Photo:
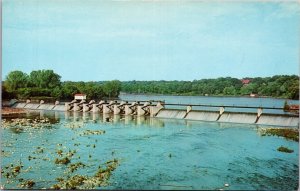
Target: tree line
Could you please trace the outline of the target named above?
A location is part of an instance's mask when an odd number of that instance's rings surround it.
[[[243,78],[251,81],[246,84],[240,79],[228,77],[223,77],[215,79],[205,79],[190,81],[130,81],[122,82],[122,91],[127,93],[158,94],[183,95],[198,95],[202,96],[206,95],[221,96],[241,96],[253,94],[256,94],[260,96],[267,96],[280,98],[299,99],[299,76],[295,75],[276,75],[271,77],[267,77]]]
[[[74,94],[79,93],[83,93],[87,95],[87,99],[114,98],[118,97],[121,89],[121,82],[117,80],[102,82],[73,82],[69,81],[61,82],[61,76],[57,74],[52,70],[39,70],[35,71],[32,71],[29,75],[21,71],[12,71],[6,76],[5,80],[2,84],[2,98],[4,99],[19,98],[17,99],[37,98],[35,99],[42,98],[46,99],[49,98],[67,100],[74,99]]]
[[[74,98],[74,94],[79,93],[85,93],[89,99],[117,98],[121,91],[125,93],[150,94],[188,95],[198,95],[235,96],[240,96],[252,94],[257,94],[260,96],[266,96],[282,98],[299,99],[299,76],[295,75],[277,75],[270,77],[243,78],[249,80],[247,83],[240,79],[228,77],[224,77],[213,79],[205,79],[190,81],[127,81],[121,82],[117,80],[110,81],[90,82],[77,82],[67,81],[61,82],[61,77],[52,70],[38,70],[36,71],[32,71],[29,75],[21,71],[13,71],[8,74],[2,84],[2,98],[7,99],[14,98],[23,99],[35,97],[51,97],[55,99],[62,99],[69,100]]]

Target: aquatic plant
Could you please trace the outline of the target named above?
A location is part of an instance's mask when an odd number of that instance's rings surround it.
[[[6,120],[2,120],[1,126],[4,128],[12,128],[12,131],[16,133],[21,133],[24,129],[29,128],[45,128],[52,127],[52,125],[49,120],[48,118],[43,119],[37,118],[33,119],[19,118],[14,118],[16,119]]]
[[[39,154],[44,152],[44,148],[40,147],[37,147],[37,150],[32,153],[37,154]]]
[[[261,130],[261,134],[262,136],[269,135],[275,135],[279,136],[284,137],[287,139],[297,141],[298,143],[299,139],[299,134],[298,129],[294,129],[280,128],[269,128],[267,129],[263,129]]]
[[[84,168],[86,165],[81,162],[76,162],[78,163],[70,164],[68,167],[69,171],[73,173],[75,171],[79,168]]]
[[[86,130],[83,132],[79,134],[81,135],[100,135],[105,133],[105,131],[103,130],[88,130],[90,129]]]
[[[106,167],[105,169],[101,168],[101,166],[98,167],[98,171],[92,176],[85,176],[76,174],[76,175],[69,177],[66,179],[60,178],[56,178],[59,182],[50,187],[53,189],[94,189],[94,188],[107,185],[112,172],[113,171],[115,170],[118,164],[118,159],[114,159],[106,162]],[[75,163],[72,168],[78,167],[79,166],[83,166],[83,164],[79,162],[80,163]]]
[[[56,151],[57,154],[61,156],[63,152],[60,148],[59,150]]]
[[[65,157],[61,159],[56,158],[55,160],[55,164],[65,164],[65,165],[71,162],[71,160],[67,157]]]
[[[32,188],[35,184],[36,183],[32,180],[27,180],[23,182],[19,185],[23,188]]]
[[[84,126],[84,123],[79,121],[75,121],[77,122],[67,123],[63,125],[68,128],[75,129],[80,128]]]
[[[290,153],[294,152],[295,151],[286,147],[280,146],[277,150],[281,152]]]

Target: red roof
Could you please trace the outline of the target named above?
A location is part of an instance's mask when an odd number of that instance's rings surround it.
[[[299,105],[291,105],[290,104],[289,109],[294,110],[298,110],[299,109]]]
[[[243,84],[249,84],[250,82],[250,80],[248,79],[243,79],[241,80]]]
[[[76,94],[73,96],[86,96],[86,94]]]

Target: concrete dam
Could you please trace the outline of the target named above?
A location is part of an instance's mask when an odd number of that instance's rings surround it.
[[[31,103],[29,100],[25,103],[19,102],[14,103],[11,107],[16,108],[21,108],[33,110],[41,110],[75,112],[90,112],[103,114],[122,115],[150,116],[151,117],[180,119],[202,121],[216,122],[239,123],[263,125],[281,126],[288,127],[299,127],[299,116],[294,114],[278,114],[264,113],[264,109],[284,109],[282,108],[274,108],[254,107],[257,111],[256,113],[244,112],[238,112],[226,111],[226,108],[231,107],[244,108],[248,108],[250,107],[236,106],[210,106],[213,107],[217,107],[218,111],[197,110],[193,110],[193,106],[208,106],[206,105],[197,105],[175,104],[166,104],[160,101],[140,101],[136,102],[122,101],[100,101],[97,103],[93,100],[87,102],[84,100],[74,100],[71,102],[67,102],[62,105],[58,101],[53,104],[47,104],[42,101],[39,103]],[[165,108],[169,105],[178,105],[186,107],[186,109],[175,109]]]

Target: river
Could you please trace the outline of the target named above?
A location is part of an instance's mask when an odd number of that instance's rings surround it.
[[[94,188],[99,189],[195,189],[216,190],[214,189],[247,190],[293,190],[298,188],[298,167],[299,147],[298,142],[275,136],[262,136],[261,131],[267,127],[254,125],[208,122],[202,122],[183,120],[114,115],[109,122],[105,120],[108,116],[95,113],[59,112],[38,111],[4,118],[8,122],[13,119],[20,118],[33,121],[33,125],[23,125],[19,124],[4,128],[2,124],[2,157],[1,166],[5,171],[0,183],[6,188],[21,188],[20,184],[28,179],[35,182],[32,188],[37,189],[48,188],[59,183],[58,178],[63,179],[76,175],[91,176],[97,171],[98,166],[105,166],[107,161],[116,159],[120,162],[108,180],[108,184]],[[70,158],[70,164],[55,164],[56,158],[60,158],[59,149],[63,154],[73,152]],[[17,164],[22,164],[22,169],[15,177],[7,179],[5,175]],[[36,127],[35,119],[49,119],[52,125],[43,127]],[[85,166],[77,169],[73,172],[69,171],[71,164],[82,162]],[[281,146],[285,146],[294,151],[293,153],[284,153],[277,150]],[[99,135],[85,133],[100,130],[106,133]]]

